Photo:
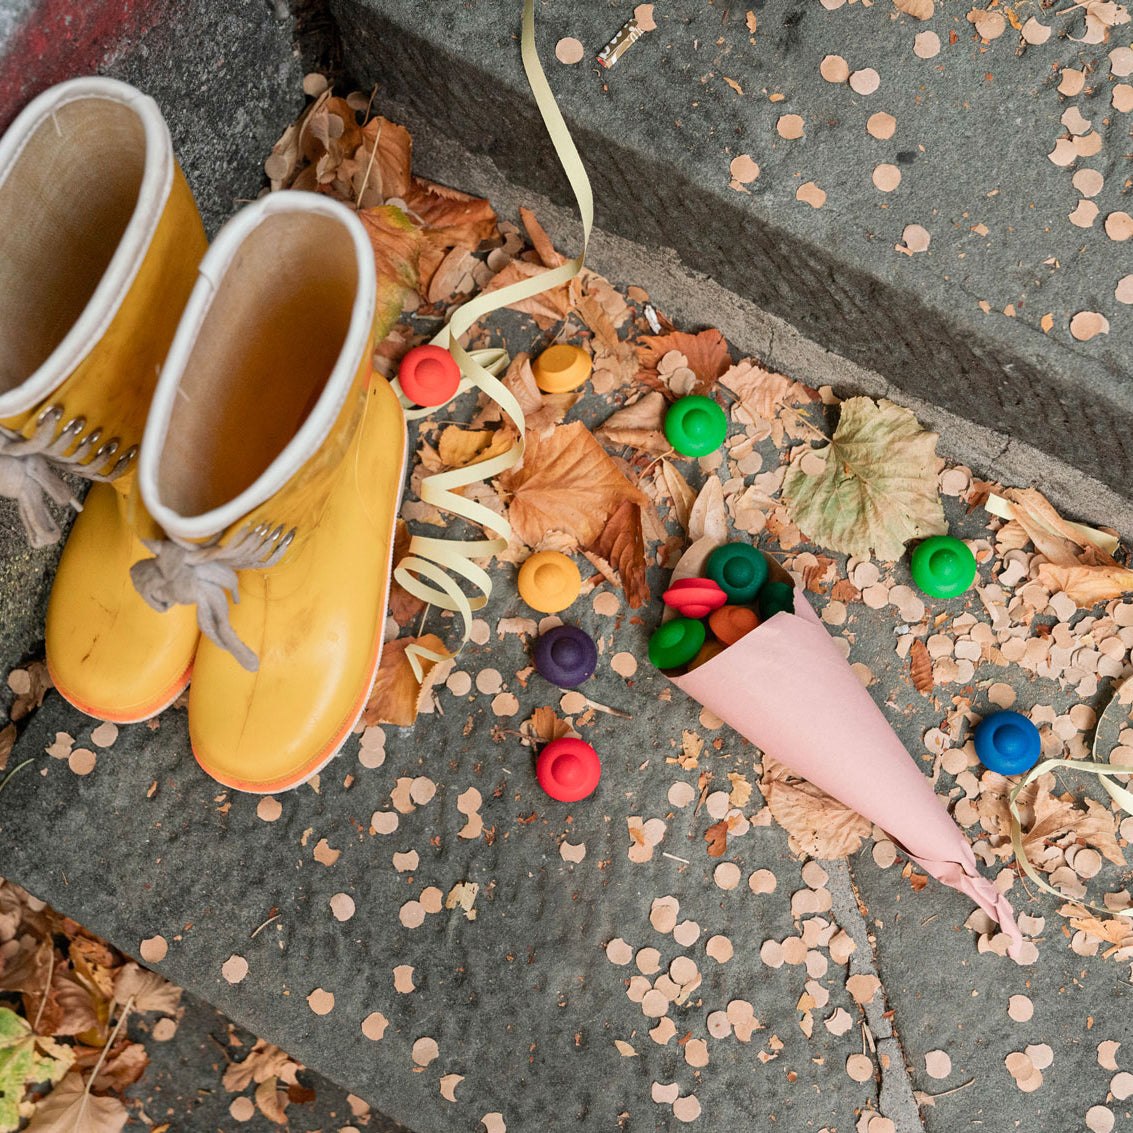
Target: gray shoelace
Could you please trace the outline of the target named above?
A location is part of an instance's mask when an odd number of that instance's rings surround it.
[[[108,467],[110,461],[117,455],[119,443],[116,438],[100,445],[102,429],[96,429],[82,436],[86,426],[85,418],[74,418],[56,433],[64,412],[60,406],[52,406],[40,414],[31,438],[0,426],[0,495],[15,500],[30,544],[38,549],[59,540],[61,530],[48,505],[48,501],[82,511],[82,506],[60,475],[63,470],[88,481],[109,482],[125,473],[136,452],[132,446]]]
[[[175,604],[196,605],[199,629],[217,646],[230,652],[242,667],[253,672],[258,670],[259,658],[237,635],[229,620],[228,599],[239,602],[237,571],[268,568],[279,562],[293,541],[296,529],[285,532],[283,526],[272,528],[262,524],[241,529],[228,543],[192,544],[170,539],[142,541],[155,557],[138,561],[131,567],[130,574],[136,590],[153,609],[163,613]]]

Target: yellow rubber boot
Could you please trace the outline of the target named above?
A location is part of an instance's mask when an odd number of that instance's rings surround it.
[[[142,497],[165,536],[132,572],[140,592],[157,607],[195,601],[201,631],[188,710],[193,751],[202,767],[218,781],[247,792],[279,791],[303,783],[337,752],[363,710],[379,664],[395,523],[405,456],[405,425],[400,405],[385,379],[370,376],[374,334],[384,335],[399,306],[385,302],[375,327],[377,288],[373,250],[357,216],[340,204],[317,194],[283,191],[247,207],[225,226],[201,264],[202,283],[193,293],[158,384],[138,466]]]
[[[16,500],[30,542],[38,547],[56,541],[61,533],[49,503],[79,507],[59,472],[95,482],[72,530],[51,592],[46,631],[47,661],[59,692],[82,710],[101,718],[127,722],[151,716],[184,689],[199,633],[191,615],[163,619],[136,596],[128,582],[128,568],[146,552],[137,535],[153,532],[134,486],[134,465],[157,375],[196,277],[207,240],[191,193],[174,159],[169,131],[155,102],[126,84],[103,78],[81,78],[50,88],[23,111],[0,141],[0,491]]]

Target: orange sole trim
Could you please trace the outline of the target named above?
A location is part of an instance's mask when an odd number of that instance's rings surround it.
[[[117,711],[93,705],[70,693],[60,683],[48,660],[47,668],[55,688],[66,701],[83,713],[95,719],[118,724],[130,724],[143,722],[158,715],[172,704],[184,691],[190,683],[193,670],[192,662],[178,679],[156,698],[131,710]]]

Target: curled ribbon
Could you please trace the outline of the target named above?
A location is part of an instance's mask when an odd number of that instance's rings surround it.
[[[492,590],[489,574],[477,562],[507,549],[511,534],[510,523],[485,505],[458,495],[458,490],[495,477],[519,463],[523,457],[525,418],[517,399],[494,374],[508,363],[503,351],[466,351],[457,340],[480,319],[507,306],[569,282],[581,272],[593,224],[593,195],[585,168],[552,93],[538,57],[534,35],[534,0],[524,0],[521,48],[526,77],[557,156],[574,193],[583,225],[583,245],[578,257],[540,275],[476,297],[461,305],[431,342],[450,350],[463,375],[456,394],[476,387],[497,404],[518,432],[518,441],[505,453],[476,465],[431,475],[422,481],[420,495],[422,501],[483,527],[492,538],[456,541],[414,535],[407,551],[394,570],[394,578],[410,593],[424,601],[460,613],[463,623],[462,645],[453,653],[441,653],[413,644],[405,652],[418,681],[423,679],[422,661],[441,661],[457,655],[471,635],[472,612],[485,606]],[[481,593],[470,599],[454,575],[466,580]],[[414,420],[433,411],[409,408],[405,416]],[[405,405],[409,404],[396,380],[392,384]]]
[[[1008,799],[1011,825],[1011,839],[1016,859],[1026,875],[1042,890],[1060,899],[1065,899],[1065,895],[1042,878],[1032,864],[1024,849],[1022,829],[1016,798],[1025,787],[1047,771],[1064,768],[1097,775],[1106,791],[1122,810],[1133,816],[1133,792],[1108,777],[1113,774],[1133,775],[1133,766],[1102,762],[1098,753],[1098,741],[1102,726],[1114,705],[1125,705],[1128,714],[1133,700],[1133,677],[1129,677],[1115,691],[1113,697],[1098,723],[1091,752],[1094,763],[1067,759],[1049,759],[1041,762],[1029,771],[1011,791]],[[1133,908],[1116,910],[1088,902],[1082,902],[1087,908],[1106,915],[1133,918]]]

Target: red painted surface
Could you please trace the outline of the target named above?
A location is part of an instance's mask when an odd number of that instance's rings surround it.
[[[65,79],[96,72],[99,66],[124,40],[138,36],[154,23],[163,0],[41,0],[3,48],[0,64],[0,130],[5,129],[23,106],[42,90]]]

